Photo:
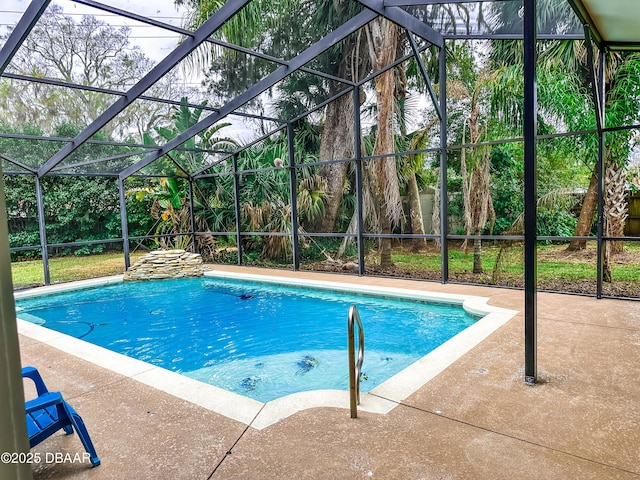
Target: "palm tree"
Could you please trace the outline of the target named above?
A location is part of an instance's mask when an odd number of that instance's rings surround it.
[[[565,62],[550,65],[542,74],[540,85],[540,100],[545,103],[546,110],[552,112],[564,121],[570,130],[586,130],[595,126],[595,114],[593,105],[586,92],[590,78],[581,70]],[[614,126],[633,124],[637,119],[637,113],[640,106],[640,83],[637,76],[640,69],[640,55],[630,54],[609,53],[605,68],[605,108],[607,125]],[[606,140],[607,146],[604,157],[604,186],[605,236],[623,237],[626,214],[626,166],[629,158],[631,134],[627,132],[607,133]],[[587,236],[591,229],[597,204],[598,172],[593,164],[591,179],[583,202],[574,236]],[[590,159],[594,159],[598,147],[596,141],[587,142],[587,151]],[[609,252],[605,256],[606,262],[610,254],[619,253],[622,248],[622,242],[612,242]],[[571,241],[568,250],[579,250],[586,248],[586,241]],[[605,268],[606,277],[609,269]]]
[[[375,83],[377,114],[377,133],[373,151],[373,155],[388,155],[367,163],[373,174],[370,178],[373,182],[372,189],[377,201],[376,205],[379,209],[378,216],[382,234],[389,235],[394,227],[400,224],[403,214],[399,191],[398,174],[396,169],[395,150],[395,96],[396,86],[393,68],[375,76]],[[367,32],[369,36],[371,61],[374,71],[379,71],[393,62],[398,48],[399,34],[398,27],[392,22],[380,16],[368,25]],[[380,265],[384,267],[392,265],[391,254],[392,238],[381,238]]]
[[[462,134],[462,144],[466,144],[467,128],[469,133],[469,143],[475,144],[485,139],[489,127],[487,100],[497,78],[484,67],[478,71],[468,44],[464,43],[455,47],[452,54],[457,66],[454,73],[450,74],[447,88],[452,97],[462,102],[464,124]],[[462,179],[462,187],[464,211],[465,234],[479,236],[488,223],[492,228],[495,221],[495,216],[490,185],[490,172],[491,168],[490,151],[488,145],[468,149],[463,147],[460,157],[460,171]],[[475,238],[473,244],[473,273],[482,273],[481,238]],[[463,248],[467,248],[468,240],[464,241]]]
[[[368,164],[373,173],[367,177],[371,180],[371,190],[374,196],[378,210],[376,216],[380,224],[381,233],[387,235],[404,220],[400,194],[397,164],[394,156],[396,143],[396,123],[399,127],[400,134],[406,138],[406,123],[404,106],[406,98],[408,78],[405,65],[385,71],[375,77],[377,125],[373,155],[387,155]],[[366,28],[371,67],[374,72],[380,71],[393,62],[406,46],[406,37],[393,22],[383,18],[378,18],[370,23]],[[427,9],[416,7],[411,8],[413,14],[428,23],[436,24],[442,29],[455,24],[456,13],[469,13],[465,6],[433,6]],[[408,184],[411,203],[412,227],[415,233],[424,233],[421,216],[415,171],[408,172]],[[391,238],[382,238],[381,243],[381,251],[380,262],[383,267],[392,265],[391,256]],[[421,132],[417,132],[414,138],[414,142],[424,141],[425,136],[432,124],[428,124]],[[418,247],[425,242],[418,241],[413,245]],[[414,80],[419,71],[414,69]],[[409,158],[401,158],[405,163]]]
[[[595,127],[594,106],[588,99],[591,81],[584,42],[578,41],[539,42],[539,71],[542,78],[552,82],[539,82],[540,91],[539,100],[541,108],[556,116],[573,132]],[[635,53],[608,53],[605,66],[605,108],[607,125],[629,125],[636,121],[640,107],[640,85],[638,74],[640,70],[640,56]],[[605,187],[604,204],[604,236],[622,237],[626,215],[625,171],[630,149],[630,132],[618,132],[614,134],[607,134],[607,146],[604,159],[604,183]],[[568,3],[561,0],[551,0],[540,4],[538,11],[542,31],[562,34],[576,19]],[[594,162],[591,181],[586,193],[574,235],[587,236],[590,232],[597,204],[598,173]],[[522,57],[520,53],[521,45],[517,42],[494,42],[491,57],[493,66],[517,66]],[[500,2],[494,5],[493,21],[497,31],[516,20],[518,7],[510,2]],[[604,280],[611,281],[610,255],[623,247],[621,242],[605,242]],[[586,241],[572,241],[568,248],[572,250],[586,248]],[[591,159],[596,158],[597,144],[591,141]]]
[[[482,240],[478,237],[489,222],[493,228],[495,216],[491,194],[490,183],[490,169],[491,165],[489,149],[487,146],[473,148],[469,158],[467,158],[467,148],[463,149],[461,153],[461,175],[462,179],[465,225],[466,235],[475,234],[473,254],[474,259],[473,266],[473,273],[482,273]],[[471,100],[471,110],[467,122],[470,133],[470,140],[472,144],[479,142],[481,138],[477,100],[478,91],[474,91]],[[466,239],[462,248],[466,248],[467,242]]]

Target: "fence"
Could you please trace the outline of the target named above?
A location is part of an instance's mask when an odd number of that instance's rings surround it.
[[[628,204],[628,216],[625,227],[625,236],[640,236],[640,192],[636,192],[635,194],[630,194]]]

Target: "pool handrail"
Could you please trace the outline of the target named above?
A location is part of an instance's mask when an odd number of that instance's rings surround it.
[[[348,345],[349,367],[350,408],[351,418],[357,418],[357,405],[360,404],[360,388],[361,370],[364,358],[364,347],[365,343],[364,330],[356,304],[351,304],[348,315]],[[357,362],[355,354],[355,323],[358,327],[358,343]]]

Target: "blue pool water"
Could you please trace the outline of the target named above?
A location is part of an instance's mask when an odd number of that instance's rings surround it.
[[[366,335],[362,390],[368,391],[397,373],[476,321],[461,308],[410,301],[240,281],[199,278],[118,283],[100,287],[20,300],[16,302],[18,317],[137,359],[264,402],[289,394],[306,390],[329,389],[348,390],[347,317],[349,306],[354,303],[358,307]]]

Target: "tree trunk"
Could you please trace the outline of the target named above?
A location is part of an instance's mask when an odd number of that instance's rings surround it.
[[[419,190],[415,174],[411,174],[409,178],[407,185],[409,205],[411,224],[412,234],[419,235],[423,235],[425,234],[423,222],[423,218],[419,194]],[[422,249],[426,247],[427,243],[426,239],[422,238],[416,238],[412,240],[412,248],[414,252],[418,252]]]
[[[399,224],[403,214],[399,191],[399,186],[396,168],[396,161],[393,155],[374,160],[375,184],[374,193],[380,208],[380,220],[381,234],[386,235],[391,234],[394,226]],[[394,111],[395,87],[394,70],[390,69],[375,78],[376,98],[377,102],[378,128],[374,150],[375,155],[392,154],[395,150],[394,121]],[[378,18],[369,24],[371,36],[370,49],[374,71],[378,71],[390,64],[395,58],[398,39],[398,28],[394,23],[382,18]],[[391,255],[392,239],[384,239],[381,243],[381,266],[392,266]]]
[[[593,222],[594,216],[597,208],[598,192],[598,178],[595,168],[584,198],[579,216],[574,233],[574,236],[589,236]],[[578,251],[586,248],[586,240],[572,240],[567,248],[567,251]]]
[[[625,222],[628,215],[627,206],[626,186],[625,182],[626,178],[626,173],[625,168],[613,162],[608,162],[605,166],[605,178],[604,207],[606,223],[605,224],[605,236],[614,237],[624,237],[624,232]],[[611,241],[611,255],[622,253],[623,249],[623,241]]]
[[[625,183],[626,173],[623,167],[611,161],[605,164],[604,181],[604,237],[623,237],[625,221],[627,216],[627,210],[626,187]],[[623,241],[604,241],[603,270],[603,280],[606,282],[612,282],[612,256],[623,252]]]
[[[480,274],[478,273],[483,273],[482,260],[482,240],[479,238],[475,238],[473,246],[473,273]],[[475,235],[480,235],[480,231],[478,229],[475,233]]]
[[[440,216],[441,200],[442,187],[441,187],[439,175],[435,188],[434,193],[432,219],[432,233],[440,235],[442,232],[442,228],[441,224],[442,220]],[[440,238],[435,240],[435,245],[440,248],[441,245]],[[447,222],[446,218],[444,221]]]
[[[320,148],[320,161],[327,161],[352,158],[354,154],[353,103],[353,97],[348,94],[340,97],[328,105],[326,111],[326,117],[322,134]],[[342,199],[348,167],[348,162],[323,164],[320,168],[318,174],[325,180],[327,187],[326,191],[325,214],[307,227],[308,231],[327,233],[334,231],[337,215]]]
[[[614,242],[608,241],[603,241],[603,281],[608,283],[612,282],[611,257],[611,244]]]
[[[488,147],[476,147],[470,150],[469,158],[467,158],[466,149],[462,149],[461,156],[461,170],[465,219],[465,229],[466,235],[473,233],[478,236],[489,222],[491,231],[495,222],[495,213],[492,201],[490,183],[490,171],[491,163]],[[480,141],[481,136],[479,120],[480,110],[479,99],[482,76],[478,76],[471,99],[469,116],[466,120],[470,134],[470,142],[474,144]],[[482,273],[481,248],[481,241],[474,239],[474,273]],[[468,239],[464,240],[463,247],[467,252],[468,244]]]
[[[387,237],[385,238],[381,238],[380,245],[380,263],[381,267],[385,268],[392,267],[394,264],[392,260],[392,239]],[[383,234],[387,234],[391,233],[391,229],[390,222],[386,215],[382,212],[380,216],[381,230]]]
[[[376,182],[375,194],[376,200],[380,206],[380,220],[381,234],[389,236],[392,232],[394,220],[399,216],[393,210],[401,207],[395,161],[395,157],[384,157],[374,161]],[[374,150],[374,154],[389,153],[393,151],[394,137],[392,128],[393,110],[393,96],[384,95],[389,91],[389,84],[391,84],[391,94],[393,90],[393,71],[391,70],[380,75],[376,80],[376,90],[379,89],[378,102],[378,133]],[[387,267],[392,266],[391,253],[392,243],[390,238],[383,238],[381,242],[381,267]],[[395,192],[391,190],[395,188]]]
[[[321,138],[319,157],[320,161],[343,160],[353,158],[355,153],[354,142],[354,115],[353,94],[347,93],[328,104],[325,111],[325,118]],[[342,199],[347,177],[348,162],[322,164],[318,172],[319,176],[326,182],[325,215],[310,224],[308,230],[323,233],[329,233],[334,231],[338,212]],[[357,80],[364,74],[361,70],[367,70],[367,66],[362,64],[360,50],[364,40],[358,36],[349,40],[345,40],[339,63],[332,73],[339,77]],[[344,83],[329,81],[329,96],[333,97],[345,89]],[[365,100],[365,95],[361,93],[361,105]]]

